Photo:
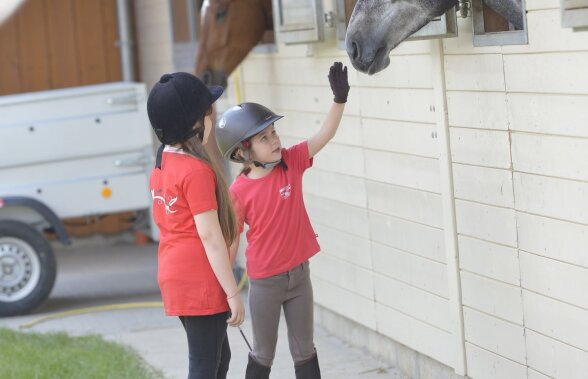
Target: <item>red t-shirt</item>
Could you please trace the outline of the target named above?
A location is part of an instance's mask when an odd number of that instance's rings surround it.
[[[163,154],[161,169],[153,169],[150,180],[150,186],[153,199],[153,209],[154,219],[160,231],[160,239],[158,253],[158,280],[166,314],[172,316],[207,315],[229,311],[226,295],[213,272],[198,234],[193,216],[217,208],[215,192],[216,178],[213,170],[205,163],[176,149],[167,147]]]
[[[309,156],[307,142],[305,141],[288,149],[282,149],[282,158],[287,166],[287,170],[281,165],[276,166],[268,175],[259,179],[251,179],[244,175],[239,175],[231,186],[230,190],[233,197],[240,227],[246,222],[249,226],[247,234],[248,245],[246,249],[247,273],[252,279],[262,279],[288,271],[315,255],[320,249],[315,232],[312,227],[304,205],[302,187],[302,177],[305,170],[312,166],[312,160]]]

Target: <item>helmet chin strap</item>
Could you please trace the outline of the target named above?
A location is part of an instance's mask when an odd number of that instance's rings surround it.
[[[282,163],[282,162],[281,158],[280,160],[273,162],[268,163],[264,163],[257,161],[252,161],[252,162],[256,167],[260,167],[267,170],[268,169],[274,168],[276,166]]]
[[[283,165],[284,169],[287,169],[287,166],[283,160],[281,159],[273,162],[265,163],[253,160],[250,157],[249,150],[245,148],[244,150],[243,148],[243,154],[246,162],[253,163],[255,167],[260,167],[266,170],[271,169],[281,164]]]

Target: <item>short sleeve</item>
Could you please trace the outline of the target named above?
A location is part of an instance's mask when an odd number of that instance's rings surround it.
[[[211,210],[217,210],[216,191],[216,178],[214,172],[209,168],[199,168],[190,171],[190,173],[186,176],[182,182],[182,190],[185,195],[188,206],[192,215],[196,215]]]
[[[244,226],[245,213],[244,206],[242,202],[236,192],[235,192],[231,187],[230,192],[232,199],[236,217],[237,221],[238,232],[239,234],[243,232]]]
[[[293,166],[302,172],[309,168],[313,166],[313,158],[309,157],[308,145],[308,141],[305,140],[301,142],[287,149],[286,148],[287,155],[286,159],[286,163],[289,167]]]

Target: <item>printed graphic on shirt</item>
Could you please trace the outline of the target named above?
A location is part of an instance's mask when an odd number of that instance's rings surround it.
[[[175,213],[177,212],[177,210],[173,210],[172,207],[175,203],[177,200],[177,196],[173,198],[171,196],[167,196],[168,200],[166,201],[165,197],[163,196],[156,195],[154,190],[152,188],[151,192],[153,200],[157,200],[157,204],[164,205],[166,212],[166,214]],[[161,193],[161,190],[158,190],[158,193]]]
[[[283,200],[285,200],[289,198],[291,194],[291,186],[289,183],[288,185],[284,187],[279,190],[281,196]]]

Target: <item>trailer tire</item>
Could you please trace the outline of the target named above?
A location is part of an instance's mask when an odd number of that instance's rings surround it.
[[[13,316],[28,313],[41,304],[49,295],[54,285],[56,274],[56,263],[53,251],[47,240],[35,229],[27,224],[17,221],[0,221],[0,317]]]

